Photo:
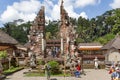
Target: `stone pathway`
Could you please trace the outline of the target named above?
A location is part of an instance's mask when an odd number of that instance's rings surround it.
[[[98,70],[90,69],[86,69],[84,70],[86,74],[87,75],[81,75],[81,78],[69,77],[51,77],[51,80],[112,80],[110,78],[110,74],[107,73],[109,72],[103,69]],[[23,75],[24,72],[28,72],[28,69],[24,69],[20,71],[8,76],[7,77],[5,80],[46,80],[46,78],[44,77],[24,77],[24,73]]]

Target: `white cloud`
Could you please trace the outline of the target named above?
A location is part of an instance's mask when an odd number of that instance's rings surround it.
[[[19,16],[19,12],[12,7],[10,6],[8,6],[6,11],[4,11],[4,12],[1,16],[1,21],[4,22],[8,21],[8,22],[12,20],[20,18]]]
[[[31,21],[35,18],[36,14],[34,13],[38,12],[39,8],[40,8],[41,4],[38,0],[31,0],[27,1],[29,0],[23,1],[21,0],[21,2],[14,2],[13,5],[9,6],[7,6],[7,8],[0,17],[0,20],[4,23],[19,19],[23,19],[25,21]]]
[[[53,20],[60,19],[60,7],[57,5],[55,5],[52,11],[51,16],[53,19]]]
[[[84,7],[89,5],[93,5],[98,4],[102,1],[100,0],[76,0],[75,2],[75,6],[78,7]]]
[[[46,20],[56,20],[60,19],[60,8],[61,0],[60,0],[56,3],[54,3],[54,0],[44,0],[44,2],[42,3],[38,0],[20,0],[20,2],[14,2],[13,5],[7,6],[7,8],[0,16],[0,21],[3,23],[10,22],[14,20],[21,19],[23,19],[25,21],[30,21],[34,20],[35,17],[37,13],[43,4],[45,7],[45,16]],[[64,0],[64,7],[66,11],[67,11],[69,16],[75,18],[79,18],[77,17],[81,16],[85,18],[89,18],[88,17],[85,12],[80,13],[80,14],[75,12],[75,10],[77,7],[75,6],[75,2],[76,2],[80,1],[84,6],[85,4],[85,2],[84,1],[88,1],[87,3],[87,5],[89,1],[89,3],[94,3],[95,5],[96,1],[97,0],[86,0],[82,1],[84,0]],[[82,4],[76,4],[79,6]]]
[[[47,0],[45,0],[43,3],[43,4],[45,7],[45,15],[46,13],[45,17],[46,15],[47,19],[50,19],[51,20],[50,16],[51,18],[51,13],[54,6],[55,5],[51,2],[53,1]],[[48,18],[48,17],[49,17],[50,18]]]
[[[113,9],[118,8],[120,8],[120,0],[114,0],[113,3],[110,4],[110,5]]]
[[[74,10],[74,8],[71,4],[70,6],[68,6],[65,8],[68,13],[69,16],[74,18],[78,18],[79,17],[79,13],[78,15]]]
[[[81,12],[80,15],[82,17],[86,19],[88,18],[88,17],[85,12]]]
[[[13,6],[15,9],[21,12],[28,13],[32,13],[38,11],[38,9],[39,9],[41,4],[40,3],[39,1],[35,0],[31,0],[29,1],[23,1],[19,3],[17,2],[14,3]]]
[[[76,4],[74,3],[75,1],[73,0],[66,0],[64,1],[65,7],[66,12],[67,11],[69,16],[74,18],[78,18],[80,16],[87,19],[88,17],[86,13],[84,12],[82,12],[79,14],[75,12]],[[81,1],[79,0],[75,0],[77,1]],[[86,1],[87,0],[85,0],[85,1]]]

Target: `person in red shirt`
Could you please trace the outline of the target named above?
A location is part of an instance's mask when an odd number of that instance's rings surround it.
[[[76,67],[77,71],[81,71],[81,65],[79,63]]]
[[[74,72],[75,76],[76,77],[80,77],[81,67],[80,63],[79,65],[78,63],[75,68],[75,74]]]

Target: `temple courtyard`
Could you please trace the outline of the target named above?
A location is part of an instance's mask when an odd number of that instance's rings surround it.
[[[56,77],[58,76],[54,77],[51,77],[51,80],[110,80],[110,74],[108,74],[108,71],[104,69],[95,70],[93,69],[86,69],[84,70],[86,75],[81,75],[81,78],[71,77]],[[25,77],[24,72],[28,72],[29,69],[24,69],[11,75],[7,76],[5,80],[47,80],[46,77]]]

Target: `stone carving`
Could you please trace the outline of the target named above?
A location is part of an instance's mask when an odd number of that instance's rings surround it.
[[[45,36],[45,30],[44,32],[45,28],[45,17],[44,10],[44,6],[42,6],[35,19],[31,27],[30,26],[29,36],[28,34],[29,43],[31,44],[30,47],[31,50],[33,50],[31,51],[35,53],[35,55],[39,55],[38,56],[43,54],[44,57],[44,52],[42,50],[42,43],[43,45],[42,40],[44,40]],[[43,47],[45,47],[44,45]]]

